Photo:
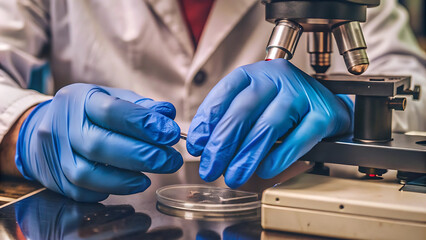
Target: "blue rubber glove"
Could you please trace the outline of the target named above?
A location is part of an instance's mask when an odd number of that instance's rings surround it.
[[[61,89],[52,100],[39,104],[30,114],[23,124],[19,134],[15,162],[21,173],[28,179],[35,179],[51,190],[61,193],[78,201],[95,202],[107,198],[109,194],[130,194],[144,191],[150,184],[149,178],[140,172],[163,173],[172,173],[179,169],[183,163],[182,156],[170,146],[178,142],[180,134],[180,128],[173,120],[176,114],[176,110],[172,104],[167,102],[158,102],[140,96],[130,91],[85,84],[73,84]]]
[[[310,150],[313,146],[324,138],[345,133],[351,131],[351,126],[353,111],[352,101],[346,96],[336,96],[314,79],[297,68],[286,60],[278,59],[268,62],[264,61],[238,68],[224,78],[213,88],[199,108],[191,123],[187,140],[187,148],[190,154],[201,157],[199,172],[201,177],[206,181],[213,181],[224,174],[226,184],[233,188],[239,187],[247,181],[255,171],[262,178],[271,178],[277,175]],[[281,138],[284,142],[278,146],[274,146],[275,141]]]

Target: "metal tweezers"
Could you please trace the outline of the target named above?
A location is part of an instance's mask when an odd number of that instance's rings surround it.
[[[180,139],[185,140],[186,142],[187,138],[187,133],[181,132],[180,137]],[[276,144],[280,144],[283,142],[281,141],[283,140],[279,139],[274,143]]]

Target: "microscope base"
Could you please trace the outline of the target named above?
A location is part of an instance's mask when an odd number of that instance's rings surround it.
[[[360,180],[345,179],[309,174],[302,174],[288,181],[264,191],[262,199],[261,219],[263,229],[285,231],[330,237],[358,239],[423,239],[426,234],[426,209],[423,205],[426,201],[426,194],[415,192],[400,191],[401,185],[394,183]]]

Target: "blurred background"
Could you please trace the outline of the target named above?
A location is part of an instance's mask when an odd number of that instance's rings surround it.
[[[399,0],[400,3],[405,6],[410,14],[410,23],[422,49],[426,51],[426,1],[424,0]]]
[[[401,4],[408,10],[410,18],[410,24],[417,39],[421,48],[426,52],[426,0],[398,0],[400,4]],[[35,69],[31,74],[35,75],[30,78],[38,81],[31,81],[29,88],[36,90],[42,93],[53,95],[53,82],[50,78],[50,70],[48,64],[39,69]],[[385,1],[387,0],[380,0]]]

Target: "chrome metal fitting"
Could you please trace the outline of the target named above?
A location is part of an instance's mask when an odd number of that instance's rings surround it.
[[[368,68],[369,62],[365,49],[367,48],[364,38],[362,30],[360,26],[359,22],[353,21],[354,22],[349,22],[333,27],[332,31],[339,49],[340,54],[344,56],[345,63],[349,72],[356,75],[362,74]]]
[[[279,58],[283,58],[289,60],[292,58],[303,29],[299,24],[289,20],[278,20],[273,30],[266,49],[266,55],[265,60],[270,60]]]
[[[312,67],[316,73],[325,73],[331,65],[331,55],[332,51],[331,36],[331,32],[308,32],[308,51],[310,55],[310,62]]]

